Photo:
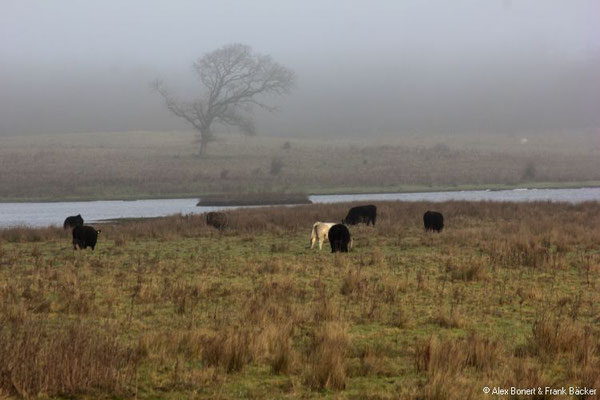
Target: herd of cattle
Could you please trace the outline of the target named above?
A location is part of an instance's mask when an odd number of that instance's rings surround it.
[[[359,223],[364,223],[368,226],[370,224],[375,225],[377,213],[376,206],[372,205],[352,207],[346,216],[340,223],[324,222],[315,222],[312,229],[310,243],[312,249],[318,240],[320,251],[324,241],[329,240],[332,253],[339,252],[348,252],[352,247],[352,239],[347,225],[355,225]],[[441,232],[444,226],[443,216],[440,212],[428,211],[423,216],[424,227],[426,231],[432,231]]]
[[[348,252],[352,247],[352,239],[347,225],[355,225],[361,223],[375,225],[377,214],[377,208],[373,205],[352,207],[341,223],[329,222],[315,222],[312,228],[310,242],[311,250],[318,241],[320,250],[325,240],[330,242],[332,253],[339,252]],[[89,247],[94,251],[100,231],[91,226],[85,226],[81,214],[67,217],[63,224],[64,229],[72,229],[72,242],[74,249],[84,249]],[[428,211],[423,216],[424,227],[426,231],[432,231],[441,232],[444,226],[443,216],[440,212]],[[206,216],[206,224],[222,231],[227,225],[227,215],[221,212],[208,212]]]

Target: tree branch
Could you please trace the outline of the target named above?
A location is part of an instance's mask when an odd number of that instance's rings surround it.
[[[167,108],[175,115],[185,120],[201,132],[203,141],[212,138],[210,128],[213,122],[237,127],[247,134],[254,134],[257,130],[250,114],[254,105],[270,112],[278,109],[258,99],[263,95],[268,94],[282,95],[289,92],[294,84],[294,72],[275,62],[268,56],[253,53],[251,47],[240,44],[230,44],[206,54],[195,62],[193,66],[204,89],[200,98],[190,102],[185,102],[175,99],[161,81],[157,80],[153,85],[154,89],[164,98]]]

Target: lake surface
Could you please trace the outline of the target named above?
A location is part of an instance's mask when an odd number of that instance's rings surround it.
[[[67,216],[71,215],[82,214],[87,223],[105,219],[151,217],[156,217],[177,214],[201,213],[236,207],[196,207],[197,198],[188,199],[168,199],[125,201],[54,202],[50,203],[0,203],[0,227],[6,227],[24,225],[37,227],[54,225],[61,226]],[[341,195],[316,195],[308,197],[315,203],[327,203],[361,201],[428,201],[439,202],[453,200],[482,201],[506,201],[515,202],[548,201],[578,203],[586,201],[600,201],[600,188],[582,188],[580,189],[521,189],[494,191],[465,191],[414,193],[349,194]]]

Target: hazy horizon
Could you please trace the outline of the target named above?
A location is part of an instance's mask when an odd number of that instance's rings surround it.
[[[126,2],[109,1],[93,5],[68,1],[4,1],[0,7],[0,135],[143,130],[187,130],[191,129],[167,111],[160,97],[149,88],[149,81],[159,77],[184,96],[193,94],[197,84],[190,65],[201,55],[231,42],[245,43],[297,72],[297,85],[290,95],[277,100],[281,112],[257,115],[259,134],[285,136],[441,133],[599,132],[600,74],[600,3],[590,0],[568,2],[499,0],[482,3],[472,0],[451,2],[339,2],[331,1],[277,2],[272,0],[249,3],[239,1],[167,3],[141,0]]]

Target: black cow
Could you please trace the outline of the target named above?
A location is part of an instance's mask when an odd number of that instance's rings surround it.
[[[63,227],[65,230],[71,228],[71,229],[77,226],[80,226],[84,224],[84,221],[80,214],[79,214],[75,216],[70,216],[66,218],[64,222]]]
[[[359,206],[351,208],[348,213],[346,217],[342,220],[342,224],[354,225],[360,223],[366,223],[368,226],[370,222],[374,227],[376,220],[376,215],[377,211],[376,206],[372,205],[367,205],[363,206]]]
[[[348,247],[351,242],[351,238],[350,233],[348,229],[345,225],[341,224],[336,224],[329,229],[328,236],[330,242],[331,248],[332,253],[339,252],[348,252]]]
[[[438,212],[431,211],[427,211],[423,216],[424,227],[426,231],[434,231],[441,232],[444,227],[444,219],[442,214]]]
[[[206,221],[207,225],[212,226],[220,230],[221,230],[226,227],[227,223],[227,218],[226,214],[219,212],[210,212],[206,214]]]
[[[97,242],[98,233],[102,232],[93,228],[95,227],[82,225],[74,227],[72,232],[74,249],[77,249],[77,245],[80,249],[84,249],[90,246],[93,251]]]

